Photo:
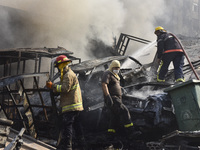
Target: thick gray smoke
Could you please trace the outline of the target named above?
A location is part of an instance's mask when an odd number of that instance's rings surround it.
[[[58,0],[60,1],[51,0],[1,0],[0,5],[5,9],[0,9],[1,28],[0,30],[2,42],[0,44],[0,48],[27,47],[54,47],[61,46],[71,51],[73,51],[76,56],[82,58],[82,60],[94,57],[91,53],[88,44],[91,39],[98,39],[106,45],[111,46],[113,43],[113,37],[119,37],[120,33],[124,33],[144,38],[149,40],[154,41],[156,37],[153,33],[156,19],[163,15],[163,11],[164,1],[158,0],[143,0],[142,2],[137,0],[83,0]]]

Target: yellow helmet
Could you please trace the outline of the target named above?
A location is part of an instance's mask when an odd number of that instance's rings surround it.
[[[166,32],[166,31],[163,27],[159,26],[155,28],[155,32],[154,33],[157,31],[159,31]]]
[[[113,67],[119,67],[120,69],[120,62],[117,60],[113,60],[110,65],[109,68],[109,70],[112,70]]]

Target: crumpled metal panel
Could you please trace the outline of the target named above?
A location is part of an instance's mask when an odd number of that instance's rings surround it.
[[[12,58],[12,62],[18,62],[20,58],[20,60],[36,59],[36,55],[37,55],[41,57],[48,57],[50,58],[55,57],[59,55],[65,55],[69,57],[69,56],[73,54],[74,53],[62,47],[54,48],[49,48],[43,47],[45,48],[24,48],[6,49],[0,49],[0,65],[4,64],[5,62],[11,58]],[[74,58],[73,56],[72,59]]]
[[[128,58],[128,56],[112,56],[108,57],[97,59],[86,61],[83,62],[79,64],[72,66],[71,67],[74,72],[78,72],[92,70],[92,69],[101,65],[103,65],[107,63],[112,61],[113,60],[122,60]]]
[[[1,78],[0,79],[0,88],[5,86],[8,85],[12,84],[21,79],[27,78],[30,77],[35,77],[44,76],[48,74],[48,72],[42,72],[44,73],[39,73],[25,74],[12,76]]]

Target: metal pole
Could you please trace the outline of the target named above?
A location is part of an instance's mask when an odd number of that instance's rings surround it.
[[[199,80],[199,78],[191,62],[190,61],[188,56],[187,56],[186,52],[183,47],[180,41],[179,40],[174,34],[170,33],[168,34],[170,34],[177,40],[180,45],[187,60],[193,72],[198,80]]]

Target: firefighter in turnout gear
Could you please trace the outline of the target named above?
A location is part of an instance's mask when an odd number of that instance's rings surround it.
[[[102,90],[103,90],[105,106],[109,109],[110,115],[110,119],[108,133],[108,140],[112,140],[111,141],[115,138],[116,129],[121,125],[124,127],[126,132],[127,138],[130,138],[136,135],[135,133],[137,132],[137,136],[139,131],[136,131],[135,131],[131,117],[129,111],[122,101],[122,93],[120,83],[120,78],[118,74],[120,70],[120,62],[117,60],[113,60],[110,65],[108,69],[103,73],[102,80]]]
[[[62,110],[61,116],[62,120],[62,124],[61,137],[60,143],[58,145],[58,149],[71,150],[72,150],[72,141],[73,129],[75,130],[75,134],[79,141],[83,143],[84,143],[83,131],[82,130],[80,119],[80,112],[83,111],[82,97],[78,79],[77,78],[75,73],[68,66],[69,63],[72,61],[65,56],[65,55],[61,55],[56,58],[55,64],[54,62],[55,67],[57,67],[60,72],[61,75],[60,80],[61,78],[60,84],[54,84],[50,81],[47,81],[46,86],[49,88],[53,89],[54,92],[59,92],[60,94],[60,106]]]
[[[160,65],[158,70],[157,79],[158,82],[165,82],[165,75],[167,74],[170,63],[173,62],[174,70],[175,82],[184,82],[184,77],[182,68],[184,64],[184,54],[180,44],[175,38],[172,34],[168,33],[163,27],[159,26],[155,28],[155,32],[154,32],[157,36],[157,54],[158,62]]]

